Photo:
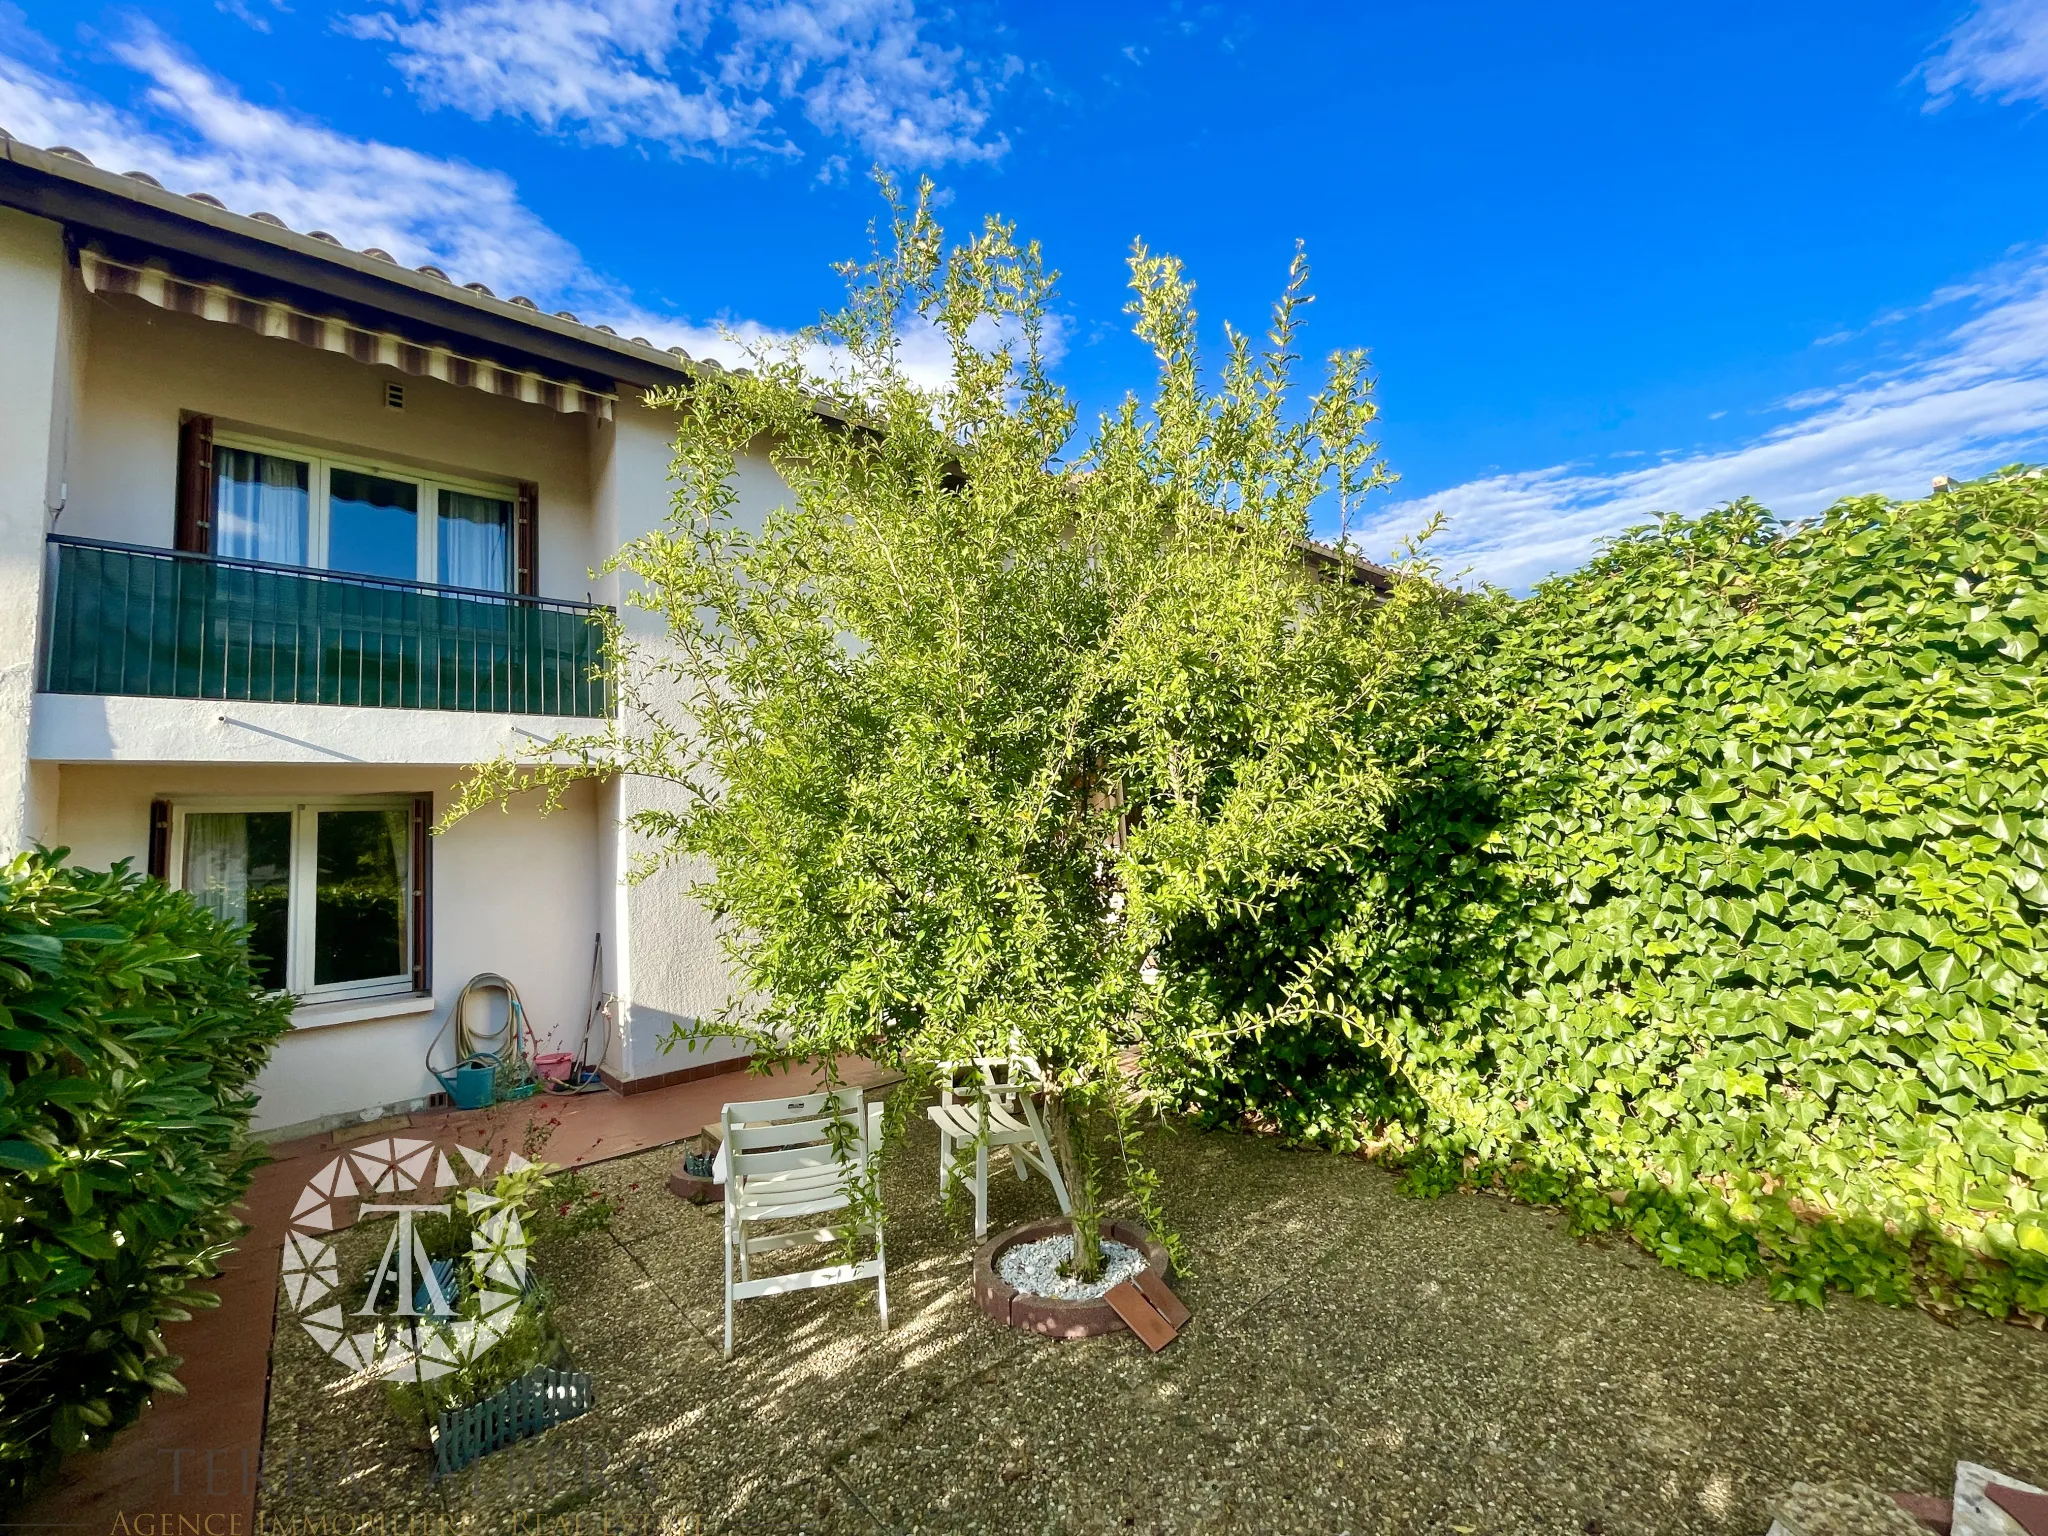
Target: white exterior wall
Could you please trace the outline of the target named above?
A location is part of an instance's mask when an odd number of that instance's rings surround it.
[[[30,741],[31,756],[43,762],[101,762],[469,765],[514,752],[569,729],[587,729],[597,722],[572,717],[104,695],[36,695]]]
[[[414,1104],[439,1089],[423,1063],[429,1044],[470,976],[491,970],[507,976],[518,989],[542,1051],[577,1049],[587,1006],[593,942],[604,912],[598,877],[597,789],[578,790],[555,816],[543,818],[530,808],[470,817],[432,842],[432,1003],[405,997],[301,1010],[301,1026],[282,1042],[257,1084],[256,1130],[294,1127],[348,1112]],[[145,860],[149,803],[154,798],[415,793],[430,791],[445,805],[458,776],[403,768],[196,767],[120,764],[64,766],[56,820],[57,846],[69,845],[73,861],[102,869],[125,857],[140,866]],[[348,1022],[303,1022],[340,1016]]]
[[[335,452],[369,455],[423,471],[536,483],[540,488],[537,582],[540,595],[583,600],[593,591],[588,571],[610,552],[594,543],[590,491],[592,419],[384,368],[189,315],[159,310],[137,298],[90,298],[91,324],[68,504],[56,528],[69,535],[167,547],[173,543],[179,412],[214,416],[217,430],[280,438]],[[382,404],[386,382],[404,382],[406,405],[400,412]]]
[[[623,606],[617,577],[592,578],[590,568],[667,517],[673,420],[623,385],[613,423],[398,373],[125,298],[89,297],[66,260],[57,225],[0,210],[0,597],[0,839],[8,850],[38,839],[91,866],[146,858],[150,801],[208,796],[278,797],[430,792],[445,807],[466,766],[593,721],[472,713],[49,694],[32,697],[46,531],[167,548],[173,541],[179,413],[210,414],[217,428],[448,475],[539,484],[538,585],[541,595],[612,603],[642,642],[660,643],[659,620]],[[620,820],[665,791],[640,780],[593,784],[545,819],[532,804],[470,818],[434,841],[432,996],[306,1008],[259,1081],[258,1130],[288,1130],[418,1103],[439,1087],[422,1064],[427,1046],[470,975],[497,970],[515,981],[545,1048],[576,1049],[587,1009],[593,935],[602,935],[603,988],[617,999],[606,1067],[616,1078],[638,1079],[733,1058],[745,1048],[732,1040],[687,1053],[659,1049],[674,1023],[713,1016],[730,992],[710,918],[688,895],[695,871],[672,867],[637,885],[625,882],[638,848]],[[784,493],[764,455],[741,469],[747,512],[757,518]],[[382,391],[387,380],[404,381],[406,409],[388,410]]]
[[[0,847],[9,851],[24,846],[48,826],[49,775],[31,769],[28,739],[49,508],[61,497],[64,438],[69,423],[64,406],[72,394],[75,356],[67,262],[58,225],[0,208],[0,382]]]
[[[615,893],[616,951],[607,955],[607,988],[622,1000],[608,1070],[623,1078],[647,1077],[730,1059],[746,1050],[739,1040],[712,1041],[689,1050],[661,1048],[677,1023],[712,1017],[731,993],[711,917],[689,894],[702,869],[689,864],[674,864],[634,884],[624,883],[647,844],[624,825],[625,818],[644,808],[679,808],[681,795],[670,786],[628,777],[608,786],[602,827],[608,844],[603,854]],[[614,423],[601,430],[593,492],[599,538],[614,549],[660,526],[670,511],[669,465],[675,428],[672,414],[647,408],[636,396],[623,396]],[[644,647],[660,647],[665,632],[658,616],[626,604],[622,578],[612,573],[600,588],[600,599],[616,607],[633,642]],[[780,483],[764,461],[743,471],[743,493],[756,518],[772,504]]]

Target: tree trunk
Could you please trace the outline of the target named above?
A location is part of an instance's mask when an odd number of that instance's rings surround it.
[[[1065,1270],[1069,1277],[1084,1281],[1095,1279],[1102,1264],[1095,1180],[1083,1128],[1071,1114],[1065,1094],[1054,1091],[1046,1095],[1045,1120],[1054,1160],[1070,1195],[1073,1251]]]

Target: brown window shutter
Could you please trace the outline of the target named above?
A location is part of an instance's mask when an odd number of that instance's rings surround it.
[[[432,795],[419,795],[414,798],[412,817],[411,974],[414,992],[424,993],[431,991],[431,901]]]
[[[521,482],[518,490],[514,527],[514,591],[521,595],[537,595],[537,543],[538,485],[531,482]]]
[[[147,874],[157,879],[167,881],[171,830],[171,806],[167,800],[153,800],[150,805],[147,853]]]
[[[186,552],[208,553],[212,550],[212,521],[215,499],[215,485],[212,417],[194,415],[182,422],[179,432],[179,454],[176,505],[175,549]]]

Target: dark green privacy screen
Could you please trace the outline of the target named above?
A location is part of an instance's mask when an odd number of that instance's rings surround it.
[[[592,716],[607,712],[606,688],[596,672],[603,644],[600,611],[583,604],[455,592],[411,583],[343,577],[54,537],[45,690],[52,692]]]

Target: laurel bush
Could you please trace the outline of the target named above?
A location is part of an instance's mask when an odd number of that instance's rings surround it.
[[[249,966],[243,930],[222,923],[186,897],[119,864],[107,872],[65,866],[66,851],[37,849],[0,869],[0,1233],[0,1506],[13,1507],[62,1454],[102,1444],[138,1414],[154,1390],[179,1390],[159,1328],[216,1299],[199,1288],[242,1227],[231,1213],[261,1156],[246,1140],[252,1078],[289,1022],[290,999],[266,992]]]
[[[1231,998],[1255,1032],[1188,1095],[1216,1116],[1254,1115],[1302,1138],[1401,1150],[1416,1193],[1476,1180],[1570,1209],[1582,1229],[1624,1229],[1673,1266],[1720,1279],[1766,1274],[1776,1294],[1816,1302],[1828,1289],[2003,1314],[2048,1312],[2048,1032],[2048,677],[2048,483],[2010,472],[1914,502],[1849,499],[1810,523],[1784,525],[1751,502],[1633,532],[1521,603],[1482,603],[1489,632],[1444,655],[1438,684],[1467,734],[1384,829],[1302,891],[1303,924],[1333,935],[1205,929],[1176,939],[1188,968]],[[1264,1002],[1244,978],[1286,976],[1289,944],[1318,957],[1285,991],[1318,999],[1310,1010]]]

